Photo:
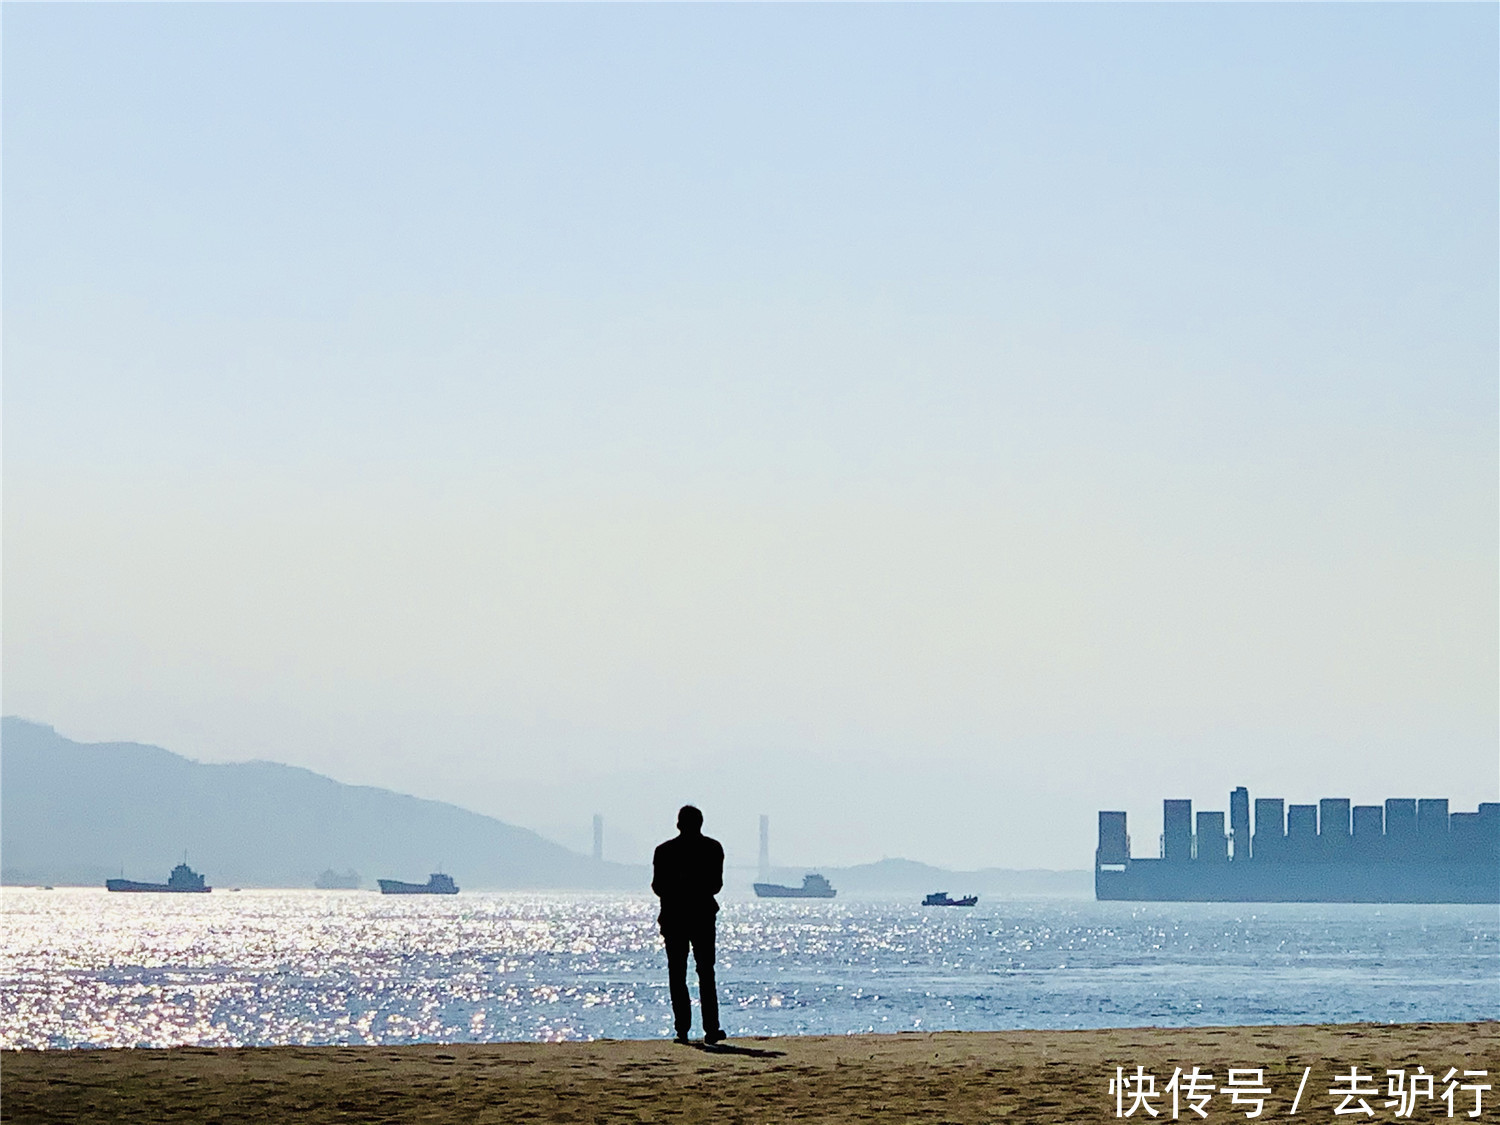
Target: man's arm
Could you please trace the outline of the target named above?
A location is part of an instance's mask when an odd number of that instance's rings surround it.
[[[663,877],[661,847],[657,846],[653,854],[653,876],[650,889],[660,898],[663,893]]]
[[[711,876],[712,885],[711,894],[717,894],[722,890],[723,880],[724,854],[723,847],[715,840],[713,846],[714,846],[715,857],[712,865]]]

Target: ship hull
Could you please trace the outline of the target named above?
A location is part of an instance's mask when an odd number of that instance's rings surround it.
[[[801,888],[770,884],[757,883],[753,884],[756,895],[763,898],[797,898],[830,899],[834,898],[837,892],[832,889],[825,891],[811,891]]]
[[[106,889],[112,892],[135,893],[210,893],[212,887],[180,887],[163,884],[145,883],[122,879],[108,879],[106,883]]]
[[[1173,862],[1159,859],[1132,859],[1129,863],[1095,867],[1095,892],[1098,900],[1133,901],[1310,902],[1470,904],[1500,904],[1500,867],[1486,863],[1383,864],[1250,862],[1234,863]]]
[[[450,895],[458,893],[458,887],[446,888],[434,887],[428,884],[411,884],[395,880],[379,879],[378,883],[382,894],[419,895]]]

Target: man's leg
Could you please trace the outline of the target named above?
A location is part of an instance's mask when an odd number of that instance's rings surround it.
[[[692,941],[692,949],[698,977],[702,1018],[706,1041],[711,1043],[725,1037],[720,1025],[714,966],[715,958],[715,923],[711,918],[707,924],[696,929]]]
[[[668,929],[664,927],[662,932],[667,956],[669,980],[669,991],[673,1012],[676,1035],[679,1040],[687,1040],[691,1027],[691,1002],[687,982],[687,964],[690,940],[688,933],[679,928]]]

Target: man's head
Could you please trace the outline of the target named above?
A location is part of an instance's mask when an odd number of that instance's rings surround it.
[[[703,821],[703,814],[697,807],[690,805],[685,805],[678,811],[677,824],[680,832],[690,835],[701,833]]]

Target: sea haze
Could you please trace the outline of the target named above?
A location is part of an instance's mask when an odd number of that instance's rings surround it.
[[[0,1048],[383,1043],[657,1037],[670,1035],[671,1018],[653,900],[645,896],[505,893],[390,899],[368,892],[252,891],[175,896],[113,895],[100,890],[7,888],[3,893],[3,959],[0,963]],[[1084,900],[983,901],[973,910],[923,908],[912,902],[841,900],[826,902],[727,901],[719,921],[719,977],[725,1024],[732,1036],[912,1030],[1490,1020],[1500,1011],[1500,912],[1493,906],[1101,903]]]

